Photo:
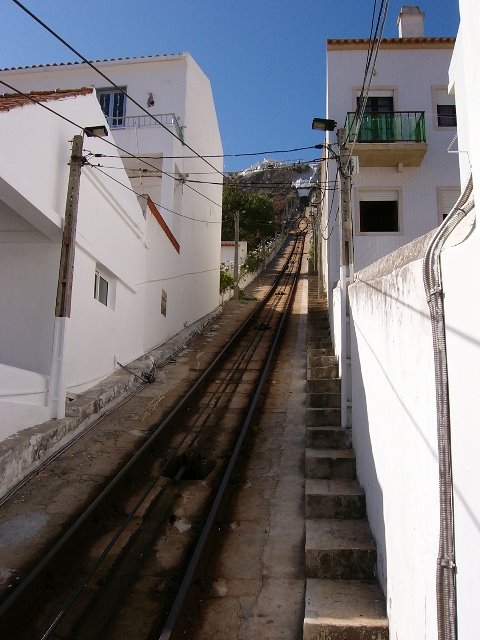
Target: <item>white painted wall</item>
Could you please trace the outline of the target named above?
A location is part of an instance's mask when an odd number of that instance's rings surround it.
[[[82,391],[114,370],[116,361],[127,362],[168,339],[218,306],[221,224],[222,175],[205,177],[207,181],[221,184],[183,185],[172,177],[196,172],[213,170],[197,157],[182,159],[195,154],[169,134],[175,127],[155,125],[112,130],[109,139],[134,154],[156,156],[155,164],[167,172],[160,178],[138,178],[127,181],[115,149],[99,140],[86,139],[84,150],[108,154],[115,157],[90,159],[110,175],[138,192],[149,194],[180,246],[178,253],[148,208],[144,219],[134,194],[87,166],[82,171],[77,257],[69,334],[72,338],[67,345],[67,386],[74,392]],[[50,324],[55,291],[47,288],[47,282],[57,277],[60,231],[62,222],[68,166],[69,148],[65,143],[76,131],[34,104],[8,113],[3,122],[13,131],[22,129],[22,139],[30,145],[38,143],[39,154],[26,153],[24,147],[7,134],[5,149],[10,151],[0,162],[0,198],[5,202],[4,211],[12,210],[22,225],[33,224],[38,245],[34,250],[50,267],[49,279],[42,270],[35,270],[35,279],[26,277],[27,285],[43,298],[36,317],[25,329],[14,321],[20,310],[18,300],[9,310],[9,321],[14,339],[5,350],[5,361],[35,371],[49,372],[53,328]],[[153,114],[174,113],[184,127],[185,142],[200,154],[221,155],[222,149],[211,88],[207,77],[188,54],[98,63],[101,70],[145,107],[150,91],[156,103],[148,111]],[[5,81],[23,91],[90,86],[103,89],[108,83],[85,64],[70,64],[0,72]],[[88,108],[84,109],[82,99],[54,102],[49,106],[58,111],[66,110],[72,120],[86,126],[102,122],[104,118],[93,94],[88,99]],[[92,297],[94,272],[97,266],[110,278],[115,303],[107,308]],[[142,110],[127,100],[126,117],[140,114]],[[34,341],[36,331],[45,336],[31,351],[23,341]],[[167,314],[161,314],[162,291],[167,294]],[[210,161],[220,172],[223,167],[222,158]],[[126,167],[146,166],[125,159]],[[25,119],[25,108],[34,115]],[[6,260],[9,254],[6,250],[0,260]],[[45,285],[39,289],[36,285],[39,279]],[[33,181],[26,177],[31,174],[37,176]]]
[[[39,373],[45,380],[50,374],[55,303],[61,238],[61,224],[64,213],[71,139],[79,130],[33,103],[0,114],[0,135],[4,143],[0,155],[0,275],[2,339],[0,350],[0,363],[15,368],[16,388],[11,389],[9,368],[4,366],[0,370],[0,396],[11,404],[3,406],[0,436],[5,436],[14,423],[18,427],[18,415],[24,416],[23,428],[45,419],[44,412],[24,411],[26,403],[39,404],[44,389],[39,387]],[[129,361],[143,352],[143,293],[138,286],[145,269],[145,221],[135,195],[85,166],[80,181],[76,253],[69,338],[66,345],[66,385],[73,390],[84,389],[114,369],[114,355]],[[83,124],[101,121],[102,114],[95,96],[90,94],[50,102],[49,106],[73,121]],[[99,265],[111,278],[112,293],[115,288],[115,305],[109,309],[93,298],[95,268]],[[94,151],[103,143],[96,140],[88,140]],[[127,176],[118,171],[117,178],[128,184]],[[16,397],[19,413],[16,418],[13,403]]]
[[[352,366],[353,376],[353,437],[359,481],[366,490],[368,516],[377,545],[379,577],[386,594],[391,636],[399,640],[418,638],[433,640],[437,638],[435,584],[439,523],[437,445],[433,353],[429,314],[423,285],[422,261],[428,236],[399,249],[358,273],[356,282],[349,287],[353,324]],[[463,236],[451,240],[442,253],[441,266],[444,281],[454,486],[455,490],[455,534],[457,569],[458,638],[475,638],[478,634],[478,608],[476,595],[480,589],[480,502],[478,498],[480,471],[477,454],[480,448],[476,401],[480,376],[480,299],[475,288],[473,275],[480,247],[480,239],[474,211],[462,225]],[[462,23],[451,70],[451,82],[454,86],[458,113],[460,148],[468,152],[476,185],[480,179],[480,129],[477,116],[480,81],[478,67],[480,47],[475,27],[480,11],[472,0],[462,0],[460,6]],[[467,180],[469,165],[460,156],[463,184]]]
[[[166,174],[160,179],[145,178],[132,180],[131,185],[137,191],[148,194],[157,204],[162,216],[180,245],[180,253],[176,252],[150,212],[146,214],[146,273],[137,282],[144,295],[144,351],[160,344],[183,328],[212,311],[218,304],[221,220],[222,184],[182,185]],[[185,142],[199,154],[222,155],[222,148],[211,88],[208,78],[189,54],[181,54],[101,62],[96,65],[119,86],[126,87],[127,92],[152,114],[174,113],[184,128]],[[222,175],[198,176],[195,172],[214,171],[204,161],[197,158],[181,158],[194,154],[160,126],[155,125],[135,128],[113,129],[112,134],[116,143],[134,154],[160,156],[180,156],[176,159],[166,157],[161,160],[161,169],[170,174],[192,174],[190,178],[222,183]],[[85,64],[68,65],[0,72],[7,82],[22,90],[67,87],[92,86],[99,90],[109,84]],[[143,114],[139,108],[127,99],[125,117]],[[167,316],[160,315],[162,289],[167,293]],[[222,158],[209,160],[220,172],[223,168]],[[115,160],[99,158],[95,162],[116,166]],[[149,93],[153,94],[155,103],[153,107],[146,106]],[[106,169],[114,178],[118,171]],[[110,154],[110,148],[104,147],[101,152]],[[135,162],[128,160],[126,165],[135,167]]]
[[[420,167],[405,167],[400,174],[395,167],[361,167],[352,191],[352,209],[354,221],[355,269],[359,270],[399,247],[422,235],[439,224],[437,189],[441,187],[460,187],[457,155],[447,153],[447,149],[456,132],[455,128],[439,128],[436,123],[436,105],[434,94],[437,87],[448,87],[448,68],[453,50],[441,44],[435,49],[432,44],[402,47],[401,42],[396,46],[385,46],[380,48],[369,93],[393,91],[395,111],[424,111],[428,149]],[[365,65],[366,47],[346,45],[344,49],[327,50],[328,91],[327,96],[327,117],[337,121],[339,127],[344,126],[347,113],[356,111],[356,95],[361,88]],[[358,221],[359,213],[358,197],[362,190],[400,190],[400,232],[391,234],[360,234]],[[334,247],[330,263],[329,290],[338,276],[338,251]],[[329,165],[329,179],[335,179],[336,163],[332,161]],[[335,228],[330,240],[331,245],[338,245],[338,235]],[[330,133],[327,140],[332,144],[336,142],[336,133]],[[330,208],[331,194],[326,205]],[[335,214],[337,205],[332,207]]]
[[[223,242],[221,244],[221,263],[227,265],[234,261],[235,247],[234,243],[228,242],[229,243]],[[245,261],[247,257],[247,241],[239,241],[239,264],[242,265]]]
[[[379,270],[385,265],[385,275],[371,277],[366,270],[357,274],[357,282],[349,288],[352,317],[352,371],[353,383],[352,406],[353,441],[357,462],[357,476],[367,495],[367,514],[377,546],[378,560],[378,576],[386,595],[391,637],[401,639],[436,638],[435,577],[438,530],[438,511],[435,416],[435,393],[429,316],[423,289],[420,260],[396,269],[396,253],[378,262]]]

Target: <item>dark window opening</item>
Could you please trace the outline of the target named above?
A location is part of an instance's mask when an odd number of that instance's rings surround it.
[[[166,291],[162,289],[161,300],[161,314],[166,317],[167,311],[167,295]]]
[[[360,201],[360,232],[399,232],[398,217],[398,203],[395,199],[394,201]]]
[[[437,104],[437,122],[439,127],[454,127],[457,125],[456,116],[456,105],[445,105]]]
[[[366,101],[365,108],[358,137],[358,142],[366,142],[375,141],[379,142],[392,141],[395,139],[394,132],[393,96],[379,96],[377,97],[368,97]],[[361,109],[360,97],[357,97],[357,110]]]
[[[94,298],[106,306],[108,306],[108,282],[105,278],[100,275],[98,271],[95,271],[94,288]]]
[[[102,110],[111,128],[120,127],[124,127],[125,107],[125,95],[118,91],[100,90],[96,93]]]
[[[393,112],[393,96],[381,96],[377,97],[367,97],[366,104],[364,113],[375,114],[380,113]],[[357,109],[361,109],[360,97],[357,97]]]

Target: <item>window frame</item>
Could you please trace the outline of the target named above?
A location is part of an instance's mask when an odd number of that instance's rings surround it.
[[[161,302],[160,309],[161,313],[165,318],[167,315],[167,305],[168,295],[166,291],[162,288],[161,295]]]
[[[438,220],[438,224],[442,223],[444,219],[444,210],[443,206],[444,202],[443,194],[450,193],[454,194],[454,203],[457,201],[461,194],[461,190],[460,186],[437,186],[437,202]]]
[[[104,88],[100,88],[96,89],[96,96],[110,128],[113,129],[120,129],[125,127],[126,107],[127,100],[125,95],[113,87],[108,87]],[[118,95],[122,97],[122,111],[121,115],[114,115],[115,111],[115,96]],[[108,113],[105,112],[101,102],[100,96],[110,95],[110,100],[108,109]],[[119,87],[122,91],[127,92],[127,87]],[[114,122],[116,118],[117,122]]]
[[[436,108],[437,113],[436,114],[437,127],[442,129],[449,128],[457,128],[457,122],[456,105],[453,105],[437,103]],[[450,118],[455,119],[455,124],[440,124],[440,118],[445,118],[449,119]],[[453,109],[454,113],[450,114],[439,114],[439,108],[446,108],[444,107]]]
[[[94,274],[94,299],[102,304],[107,307],[109,306],[109,299],[110,283],[107,277],[96,267]],[[105,296],[102,295],[102,282],[106,284]]]
[[[403,213],[402,190],[397,186],[393,187],[377,188],[363,188],[355,190],[355,235],[362,237],[373,237],[400,236],[404,236],[403,221]],[[392,201],[391,194],[396,194],[397,210],[398,231],[360,231],[360,202],[365,201]],[[384,194],[384,198],[380,197]]]
[[[455,106],[456,111],[455,95],[448,92],[448,86],[432,86],[431,90],[432,92],[432,120],[433,128],[438,131],[457,131],[457,124],[453,125],[438,125],[438,119],[439,118],[437,108],[439,106]]]

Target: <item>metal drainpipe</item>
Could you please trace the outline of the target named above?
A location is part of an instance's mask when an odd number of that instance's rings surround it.
[[[437,620],[439,640],[457,640],[456,568],[455,559],[454,530],[454,505],[449,397],[443,283],[441,274],[440,257],[441,251],[448,237],[459,223],[474,206],[473,200],[468,202],[474,188],[471,175],[464,191],[451,211],[439,227],[427,249],[423,263],[423,278],[431,317],[434,357],[437,419],[437,433],[439,468],[440,532],[436,576]]]

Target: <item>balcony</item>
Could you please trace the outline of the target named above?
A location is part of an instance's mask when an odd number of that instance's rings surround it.
[[[359,126],[354,153],[359,157],[360,167],[396,167],[400,170],[402,166],[419,167],[427,151],[424,112],[412,111],[401,112],[365,113]],[[355,113],[348,113],[345,126],[348,132],[347,145],[351,145],[354,141],[356,130],[358,126],[355,120]]]
[[[183,129],[179,124],[177,117],[174,113],[168,113],[166,114],[128,116],[121,116],[107,117],[108,123],[111,129],[122,129],[138,127],[159,126],[159,122],[168,127],[172,127],[179,138],[183,141]]]

